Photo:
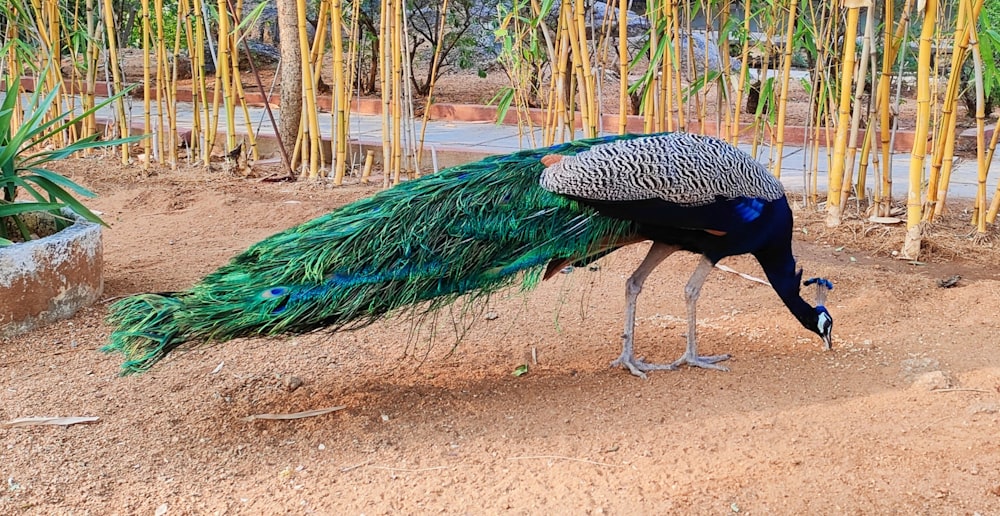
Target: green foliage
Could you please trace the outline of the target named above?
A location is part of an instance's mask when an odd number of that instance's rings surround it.
[[[525,92],[529,105],[537,106],[543,77],[552,60],[542,34],[540,26],[552,12],[554,0],[544,0],[540,3],[538,13],[533,15],[530,0],[516,0],[509,6],[503,3],[497,3],[497,26],[494,32],[494,36],[501,46],[497,59],[511,81],[512,87]]]
[[[1000,69],[998,69],[998,60],[1000,60],[1000,2],[993,1],[984,3],[980,16],[980,23],[978,31],[980,47],[983,62],[984,88],[987,98],[994,99],[994,103],[1000,103]]]
[[[64,226],[66,222],[60,213],[61,208],[69,208],[90,221],[103,224],[100,218],[74,197],[74,194],[84,197],[94,197],[94,193],[58,173],[46,168],[49,163],[65,158],[81,150],[138,141],[142,137],[133,137],[110,141],[98,141],[98,135],[88,136],[62,148],[48,148],[53,138],[98,109],[117,99],[117,96],[108,99],[92,109],[77,116],[67,112],[47,120],[46,115],[59,94],[57,89],[44,96],[37,90],[32,94],[23,110],[24,120],[15,131],[12,127],[15,111],[21,109],[19,103],[21,96],[13,88],[6,92],[0,108],[0,201],[0,246],[10,245],[13,239],[30,240],[31,234],[22,217],[25,213],[41,211],[51,212]],[[10,84],[17,84],[19,77],[14,75]],[[19,196],[27,201],[17,203]]]

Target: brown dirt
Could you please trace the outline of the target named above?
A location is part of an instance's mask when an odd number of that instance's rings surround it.
[[[99,416],[99,422],[65,427],[0,428],[0,513],[241,514],[589,513],[1000,514],[1000,369],[997,252],[968,245],[963,222],[941,225],[930,239],[929,263],[919,266],[888,258],[903,232],[850,219],[843,229],[827,230],[812,210],[799,209],[795,246],[808,275],[825,275],[837,283],[828,305],[836,318],[834,351],[828,352],[789,315],[769,288],[721,271],[711,275],[699,309],[701,351],[733,353],[728,373],[687,369],[653,374],[645,381],[606,365],[619,352],[623,281],[641,258],[643,246],[623,250],[603,260],[599,272],[578,269],[525,294],[514,292],[491,301],[494,320],[478,320],[455,348],[449,313],[441,314],[434,343],[427,329],[396,318],[357,332],[249,339],[178,353],[143,376],[118,378],[119,359],[96,351],[108,336],[103,302],[67,321],[0,343],[0,422],[26,416]],[[373,187],[262,183],[194,169],[140,178],[105,161],[74,160],[60,165],[70,176],[103,194],[94,204],[111,224],[105,242],[107,299],[138,292],[183,289],[255,241],[373,191]],[[640,303],[637,347],[652,360],[671,360],[683,349],[683,284],[696,263],[692,255],[674,258],[652,276]],[[342,405],[343,411],[295,421],[243,421],[255,413],[287,413]],[[752,259],[734,258],[723,263],[758,277],[761,273]],[[510,374],[535,351],[538,360],[522,378]],[[956,288],[937,288],[936,280],[958,273],[964,276]]]

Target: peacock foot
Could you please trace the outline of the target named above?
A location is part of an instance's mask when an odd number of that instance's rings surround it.
[[[727,360],[732,357],[728,354],[707,356],[697,356],[686,353],[680,358],[670,365],[675,369],[682,365],[711,369],[722,371],[730,371],[727,367],[718,364],[716,363]]]
[[[623,353],[619,357],[610,363],[610,367],[621,367],[629,370],[634,375],[646,379],[647,377],[646,372],[661,370],[677,370],[676,364],[658,364],[648,363],[640,359],[635,358],[634,355]]]

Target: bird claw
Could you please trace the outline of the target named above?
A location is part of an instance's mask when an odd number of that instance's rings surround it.
[[[610,367],[621,367],[630,371],[630,373],[643,379],[647,379],[646,372],[661,370],[675,370],[678,368],[673,364],[659,364],[647,363],[641,359],[637,359],[633,356],[627,356],[623,354],[610,363]]]
[[[726,372],[730,370],[726,367],[716,363],[727,360],[732,357],[728,354],[707,356],[690,356],[686,353],[682,357],[671,364],[670,365],[675,369],[682,365],[686,365],[700,368],[717,370]]]

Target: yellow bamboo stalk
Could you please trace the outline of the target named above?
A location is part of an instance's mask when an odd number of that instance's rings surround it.
[[[85,77],[84,92],[82,98],[82,108],[86,111],[92,108],[96,101],[96,77],[99,58],[98,37],[98,24],[95,0],[86,0],[86,19],[88,36],[86,46]],[[88,136],[96,133],[97,129],[96,122],[96,115],[92,113],[83,120],[83,135]]]
[[[319,175],[320,158],[319,154],[320,134],[317,109],[315,87],[316,82],[314,78],[312,65],[307,57],[311,55],[306,25],[306,0],[297,0],[298,36],[301,54],[304,58],[302,63],[303,79],[305,94],[305,105],[309,146],[308,167],[308,175],[310,179],[316,179]],[[305,142],[303,142],[303,152],[305,149]]]
[[[826,224],[832,227],[840,224],[841,220],[840,196],[844,174],[851,104],[851,87],[853,80],[856,46],[856,38],[859,19],[859,7],[853,7],[845,3],[848,7],[847,25],[844,37],[843,64],[841,71],[840,98],[833,157],[830,168],[829,175]]]
[[[333,79],[334,101],[335,105],[333,110],[334,118],[333,136],[335,143],[334,185],[342,184],[347,164],[348,122],[349,107],[348,102],[348,93],[350,89],[350,84],[346,78],[342,28],[343,21],[342,0],[332,0],[330,17],[332,30],[333,50]]]
[[[177,107],[178,61],[175,57],[170,68],[170,79],[167,83],[166,92],[166,102],[168,114],[169,132],[169,162],[172,168],[175,168],[178,160],[178,150],[180,143],[177,127]],[[181,52],[181,37],[185,24],[184,17],[178,16],[176,21],[172,55],[176,57]],[[192,141],[195,137],[193,131],[188,137],[189,148]],[[162,0],[157,1],[162,9]],[[195,109],[194,119],[197,120],[197,113]],[[190,47],[190,39],[187,43]]]
[[[957,122],[956,110],[961,86],[961,67],[968,55],[971,35],[984,0],[979,0],[968,6],[965,1],[960,2],[952,51],[951,72],[947,86],[942,108],[942,118],[932,158],[927,197],[928,208],[924,214],[924,220],[935,220],[944,213],[953,162]]]
[[[577,61],[579,62],[578,79],[580,85],[581,103],[580,109],[583,115],[583,129],[584,137],[596,137],[599,129],[599,123],[597,116],[599,102],[596,98],[596,94],[594,80],[595,76],[591,67],[591,60],[584,16],[587,8],[587,0],[575,0],[574,8],[575,22],[574,30],[576,35],[575,39],[579,52]]]
[[[663,0],[659,0],[654,10],[657,20],[663,20],[663,24],[656,22],[655,28],[663,27],[663,32],[658,30],[654,33],[656,42],[651,37],[651,52],[655,52],[661,45],[667,45],[666,53],[661,56],[655,66],[659,66],[660,70],[659,76],[654,74],[648,88],[654,93],[648,96],[648,108],[654,131],[672,131],[674,127],[674,116],[680,105],[679,100],[675,104],[674,90],[676,84],[674,78],[680,79],[681,75],[680,67],[681,57],[679,50],[680,34],[674,30],[674,13],[669,3]],[[655,63],[651,62],[649,66],[653,67]]]
[[[176,55],[177,41],[180,35],[179,28],[175,33],[175,53],[168,55],[165,37],[165,26],[163,6],[163,0],[155,0],[153,5],[156,24],[156,53],[157,57],[156,86],[159,140],[161,152],[161,161],[166,160],[172,168],[176,166],[176,128],[174,120],[176,96],[170,94],[176,80],[170,72],[171,67],[176,68],[176,59],[170,59]],[[164,127],[164,118],[165,114],[170,128]]]
[[[574,75],[578,85],[579,101],[579,108],[581,116],[584,137],[596,137],[596,126],[592,121],[593,105],[593,97],[590,86],[590,57],[587,47],[583,16],[585,9],[584,0],[575,0],[572,11],[567,12],[567,18],[566,22],[569,30],[570,40],[574,66]]]
[[[235,105],[234,100],[233,74],[237,68],[232,66],[234,52],[232,48],[231,24],[229,11],[226,0],[217,0],[219,30],[218,35],[218,67],[217,71],[224,95],[224,104],[227,133],[225,148],[227,153],[233,150],[236,146]]]
[[[313,70],[314,86],[315,95],[316,99],[317,121],[319,120],[318,113],[318,99],[320,94],[318,90],[318,85],[322,80],[323,56],[326,51],[326,23],[319,23],[315,31],[308,56],[308,61]],[[321,129],[316,135],[317,145],[315,159],[318,163],[318,167],[322,168],[323,164],[327,163],[327,159],[322,143],[322,136]],[[317,20],[328,20],[329,18],[331,0],[320,0]],[[331,117],[336,115],[331,110]],[[331,169],[331,174],[326,175],[332,176],[332,167]],[[331,167],[335,165],[331,162]]]
[[[402,38],[404,37],[402,23],[403,11],[402,0],[393,0],[392,5],[393,30],[391,35],[392,41],[392,96],[393,139],[392,143],[393,159],[393,185],[399,184],[401,179],[402,165],[402,104],[403,100],[402,81],[402,57],[403,51]]]
[[[151,38],[152,30],[149,0],[141,0],[142,36],[143,60],[143,91],[144,121],[144,133],[149,134],[155,132],[152,124],[151,105],[153,84],[151,82]],[[144,158],[140,164],[144,170],[148,169],[151,161],[156,158],[152,153],[153,138],[144,138],[143,143]]]
[[[717,97],[717,113],[722,112],[725,118],[718,123],[720,138],[729,138],[725,131],[732,126],[733,112],[732,105],[733,94],[731,74],[730,47],[729,35],[722,30],[728,25],[732,0],[724,0],[720,14],[719,28],[718,32],[722,69],[721,80],[721,89]],[[738,117],[740,103],[736,102],[736,116]]]
[[[673,44],[674,50],[674,54],[679,58],[673,61],[673,73],[666,77],[672,78],[673,82],[669,89],[674,93],[671,97],[676,99],[668,116],[676,119],[676,131],[686,131],[687,125],[687,119],[685,110],[683,97],[682,74],[679,57],[681,51],[680,46],[680,20],[678,4],[678,0],[669,0],[667,7],[669,10],[669,24],[670,38]]]
[[[625,134],[627,129],[628,111],[629,111],[628,78],[629,71],[628,66],[629,62],[628,49],[628,34],[627,30],[628,24],[628,0],[619,0],[618,5],[618,36],[619,82],[619,113],[618,130],[619,134]]]
[[[890,21],[894,19],[893,14],[893,2],[885,2],[884,29],[884,42],[882,68],[876,91],[876,108],[879,113],[879,130],[882,171],[880,185],[874,200],[876,204],[876,214],[882,216],[888,216],[891,199],[891,167],[892,159],[891,138],[892,134],[891,121],[891,87],[892,67],[895,60],[908,24],[912,0],[906,0],[894,33]]]
[[[431,67],[430,80],[428,87],[419,138],[419,144],[417,154],[417,163],[422,163],[425,136],[430,116],[431,107],[433,102],[433,98],[434,88],[439,67],[441,52],[443,47],[447,16],[448,0],[443,0],[439,10],[439,23],[437,35],[437,44],[434,50]]]
[[[783,153],[785,125],[789,92],[790,87],[792,56],[795,50],[793,40],[798,0],[789,0],[788,13],[786,20],[786,29],[781,76],[781,87],[779,98],[775,144],[775,160],[773,170],[774,175],[780,178]]]
[[[743,95],[746,90],[746,78],[748,77],[749,63],[751,16],[751,2],[743,1],[744,8],[743,29],[746,38],[743,43],[741,51],[741,66],[736,95],[735,100],[735,107],[736,115],[733,120],[730,132],[731,143],[735,145],[739,142],[740,134],[740,120],[742,112],[741,106],[743,105]]]
[[[840,201],[840,210],[843,211],[850,193],[853,180],[852,177],[856,162],[858,137],[861,117],[862,103],[857,101],[854,105],[851,117],[845,166]],[[874,28],[874,20],[871,0],[865,0],[866,22],[861,54],[862,58],[859,64],[858,78],[855,82],[854,98],[859,99],[863,96],[866,77]],[[858,198],[862,198],[862,192],[858,191]]]
[[[660,74],[648,74],[649,78],[641,91],[640,108],[642,116],[644,133],[657,132],[656,111],[657,99],[653,98],[658,94],[660,80],[670,80],[665,76],[660,78]],[[660,39],[662,35],[659,29],[661,24],[660,19],[663,11],[660,7],[662,0],[647,1],[647,17],[649,24],[649,33],[648,68],[663,67],[656,59],[656,50],[660,45]]]
[[[925,0],[924,15],[919,43],[917,81],[917,111],[915,123],[915,134],[910,163],[907,208],[907,234],[901,252],[902,257],[906,259],[918,259],[922,239],[921,218],[921,181],[927,147],[927,141],[930,125],[930,78],[932,47],[934,37],[938,6],[938,0]]]
[[[106,36],[108,41],[109,59],[112,72],[113,85],[115,92],[121,91],[122,85],[122,80],[120,70],[118,65],[119,61],[115,30],[113,5],[111,0],[103,0],[103,6],[105,17]],[[129,133],[128,123],[125,114],[124,103],[124,99],[120,98],[115,103],[116,113],[118,118],[120,135],[128,137]],[[121,163],[126,166],[129,162],[129,151],[127,143],[120,146],[121,156]]]
[[[1000,210],[1000,182],[998,182],[992,201],[987,214],[987,222],[991,224],[995,223],[997,215]],[[988,172],[994,160],[995,152],[998,142],[998,137],[1000,137],[1000,131],[994,129],[989,146],[987,154],[985,159],[987,171]]]
[[[572,132],[572,113],[565,100],[570,97],[570,80],[571,74],[569,70],[570,42],[569,29],[566,23],[566,17],[561,11],[557,29],[559,37],[556,47],[558,58],[555,65],[552,79],[554,86],[550,95],[550,104],[553,108],[555,116],[551,123],[549,131],[545,136],[545,145],[551,145],[557,142],[565,141],[567,128]]]
[[[391,39],[393,18],[391,15],[392,11],[392,0],[382,0],[380,12],[380,36],[378,41],[380,62],[379,67],[382,103],[382,114],[383,188],[389,188],[393,166],[392,139],[390,135],[392,125],[390,120],[392,106],[391,65],[392,43]]]
[[[970,28],[970,38],[969,45],[972,51],[973,62],[975,75],[976,103],[977,166],[977,193],[973,221],[977,229],[976,240],[985,241],[987,230],[987,191],[986,184],[988,167],[985,160],[985,150],[986,146],[985,137],[985,97],[983,79],[983,63],[978,40],[979,40],[975,22],[969,24]]]
[[[180,0],[178,9],[182,20],[191,58],[192,80],[192,125],[189,140],[188,159],[196,158],[203,150],[202,139],[203,130],[202,115],[206,93],[206,88],[204,74],[204,44],[203,35],[200,29],[200,0]],[[202,159],[208,159],[205,155]]]

